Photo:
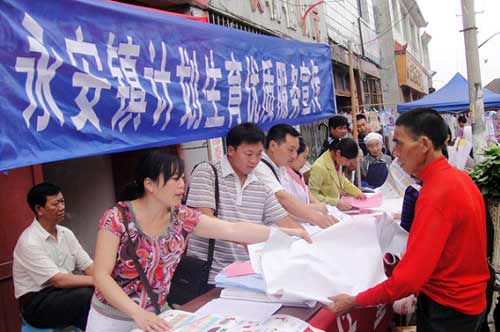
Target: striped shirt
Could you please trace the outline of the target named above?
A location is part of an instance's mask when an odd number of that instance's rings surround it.
[[[214,164],[219,180],[220,200],[219,204],[218,217],[231,222],[248,222],[270,224],[285,218],[287,213],[278,202],[273,193],[251,172],[241,187],[240,179],[233,169],[226,156]],[[192,174],[189,192],[186,205],[195,208],[206,208],[215,209],[215,200],[214,189],[215,185],[213,169],[208,164],[200,164]],[[235,261],[244,261],[250,259],[244,245],[226,241],[216,240],[213,261],[208,284],[214,284],[214,278],[222,269]],[[188,255],[204,260],[207,260],[208,240],[192,235],[189,240]]]

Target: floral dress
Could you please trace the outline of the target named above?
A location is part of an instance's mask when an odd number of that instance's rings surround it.
[[[179,206],[172,210],[172,217],[168,230],[165,234],[155,237],[151,237],[144,234],[140,227],[136,222],[130,203],[118,202],[126,211],[129,221],[128,228],[132,241],[136,243],[136,251],[138,258],[152,289],[157,295],[159,307],[165,307],[166,299],[174,272],[186,248],[187,236],[192,233],[199,220],[200,212],[184,206]],[[127,252],[128,241],[122,216],[117,206],[107,210],[99,222],[99,229],[104,229],[111,232],[120,239],[116,261],[111,276],[131,299],[140,306],[149,311],[154,311],[154,307],[149,298],[131,257]],[[97,288],[94,295],[101,303],[109,305]]]

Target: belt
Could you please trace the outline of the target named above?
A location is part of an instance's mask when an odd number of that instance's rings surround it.
[[[27,293],[18,298],[18,303],[19,303],[21,308],[23,308],[30,304],[32,301],[36,293],[37,292],[30,292],[28,293]]]

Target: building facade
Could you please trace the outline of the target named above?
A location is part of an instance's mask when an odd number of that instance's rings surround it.
[[[379,109],[383,103],[379,68],[380,59],[372,0],[346,0],[335,2],[326,2],[325,8],[326,12],[326,20],[328,35],[328,41],[332,48],[333,54],[335,88],[337,107],[340,112],[350,111],[351,103],[351,94],[349,82],[349,62],[348,47],[351,42],[353,53],[353,62],[356,90],[356,95],[359,111],[368,110],[372,108]]]
[[[386,106],[391,109],[395,109],[395,104],[416,100],[428,94],[432,86],[432,72],[430,66],[428,45],[431,39],[430,35],[422,30],[428,25],[415,0],[374,0],[374,7],[376,27],[378,35],[380,51],[381,75],[383,83],[382,88]]]

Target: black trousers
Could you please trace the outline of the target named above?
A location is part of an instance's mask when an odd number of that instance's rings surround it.
[[[484,313],[477,315],[467,315],[450,308],[437,303],[421,292],[417,302],[417,332],[475,332],[479,331],[484,318]]]
[[[48,287],[40,291],[28,294],[30,299],[28,303],[22,303],[21,310],[24,320],[35,328],[62,328],[70,326],[75,326],[85,331],[91,301],[94,291],[94,287],[61,288]]]

